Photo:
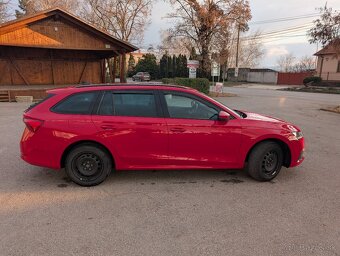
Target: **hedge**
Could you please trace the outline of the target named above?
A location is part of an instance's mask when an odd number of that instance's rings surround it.
[[[163,78],[162,81],[165,84],[170,84],[186,86],[197,90],[206,94],[210,93],[209,92],[209,88],[210,84],[208,79],[204,78],[172,78]]]
[[[320,83],[322,81],[321,77],[313,76],[311,77],[307,77],[303,80],[303,84],[305,85],[311,82],[314,84],[315,83]]]

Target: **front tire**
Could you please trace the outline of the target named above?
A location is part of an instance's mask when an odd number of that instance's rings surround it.
[[[263,142],[257,145],[251,152],[248,161],[247,165],[246,170],[249,175],[256,180],[261,181],[269,181],[275,178],[279,173],[281,169],[283,162],[283,152],[280,146],[276,143],[271,141],[266,141],[268,142]]]
[[[107,152],[101,148],[97,146],[90,144],[82,144],[73,149],[66,157],[65,169],[66,173],[71,180],[77,184],[83,186],[94,186],[99,184],[103,182],[108,176],[111,172],[113,167],[111,158]]]

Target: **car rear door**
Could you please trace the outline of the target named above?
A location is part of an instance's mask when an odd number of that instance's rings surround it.
[[[169,164],[173,166],[192,168],[235,168],[239,162],[239,151],[241,143],[241,132],[238,119],[232,119],[227,122],[218,121],[219,108],[211,103],[199,97],[194,96],[188,93],[174,91],[163,92],[162,103],[165,108],[166,121],[169,131]]]
[[[159,99],[155,91],[151,90],[132,90],[118,91],[106,91],[103,95],[97,111],[92,117],[93,121],[98,129],[98,136],[105,139],[109,143],[115,159],[117,168],[122,169],[138,169],[161,168],[167,163],[168,139],[168,133],[166,124],[162,114]]]

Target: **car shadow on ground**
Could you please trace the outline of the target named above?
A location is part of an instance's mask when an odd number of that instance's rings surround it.
[[[109,177],[101,184],[99,186],[131,185],[133,186],[164,185],[183,185],[204,184],[212,187],[216,184],[221,183],[233,185],[235,184],[250,183],[248,184],[257,183],[261,184],[261,183],[250,178],[244,170],[149,170],[145,171],[113,171]],[[64,170],[57,172],[45,169],[49,174],[50,175],[42,175],[41,179],[50,179],[41,182],[54,183],[58,188],[73,187],[80,187],[68,178]],[[273,184],[277,182],[275,179],[267,183]]]

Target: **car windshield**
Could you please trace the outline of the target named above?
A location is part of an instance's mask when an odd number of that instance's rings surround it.
[[[221,105],[222,105],[229,110],[232,114],[241,118],[244,118],[245,116],[246,115],[242,112],[237,110],[234,110],[230,108],[223,103],[215,99],[210,97],[210,99],[216,103],[216,104]],[[202,95],[206,96],[205,94],[201,93]]]

